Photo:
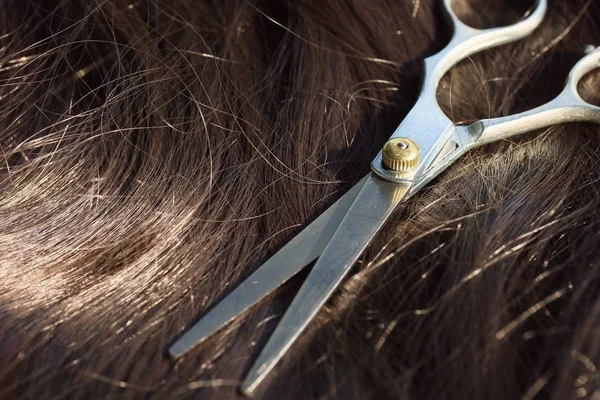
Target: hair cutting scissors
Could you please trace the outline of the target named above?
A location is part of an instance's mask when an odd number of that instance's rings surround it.
[[[443,112],[436,102],[436,89],[442,77],[456,64],[470,55],[492,47],[518,40],[531,34],[541,24],[547,9],[547,0],[538,0],[530,13],[519,22],[505,27],[480,30],[468,26],[461,22],[452,9],[450,0],[443,0],[444,8],[454,28],[453,36],[447,46],[437,54],[425,59],[424,75],[421,94],[415,105],[372,163],[372,171],[266,262],[173,344],[169,351],[173,358],[180,357],[288,280],[303,268],[316,260],[314,267],[249,372],[241,387],[242,393],[251,394],[303,331],[343,279],[356,261],[399,204],[407,200],[459,158],[472,148],[559,123],[578,121],[600,123],[600,108],[584,101],[577,92],[577,83],[588,73],[600,66],[600,49],[592,50],[574,66],[560,95],[545,105],[516,115],[482,120],[469,125],[455,125]]]

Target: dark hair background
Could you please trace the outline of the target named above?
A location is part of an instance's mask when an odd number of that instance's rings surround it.
[[[441,48],[450,36],[438,1],[249,0],[181,1],[1,0],[0,19],[0,398],[49,399],[76,398],[230,398],[301,283],[303,274],[179,362],[169,361],[164,352],[176,337],[368,171],[370,161],[413,104],[418,93],[421,59]],[[570,124],[532,133],[471,152],[399,211],[257,395],[267,398],[534,399],[599,398],[600,324],[600,131],[596,125]],[[542,104],[558,94],[568,73],[587,44],[600,45],[600,2],[593,0],[552,1],[544,26],[525,40],[473,56],[451,71],[440,86],[438,97],[443,109],[457,122],[507,114]],[[532,3],[495,1],[461,0],[454,5],[464,20],[478,27],[516,21]],[[600,77],[596,72],[586,79],[580,90],[591,101],[600,101]]]

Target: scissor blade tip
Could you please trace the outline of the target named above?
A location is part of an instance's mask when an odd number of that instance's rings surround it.
[[[255,393],[254,392],[274,366],[274,363],[264,363],[257,360],[242,382],[240,386],[239,391],[244,395],[248,397],[252,397]]]
[[[186,354],[189,350],[190,349],[186,347],[181,345],[177,342],[171,346],[168,350],[168,354],[171,359],[177,359],[181,357]]]
[[[241,394],[247,397],[253,397],[255,393],[254,392],[257,386],[257,382],[255,381],[244,380],[240,386],[239,390]]]

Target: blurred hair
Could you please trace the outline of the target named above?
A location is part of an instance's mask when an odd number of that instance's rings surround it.
[[[302,282],[303,274],[178,362],[165,358],[165,351],[173,340],[368,171],[370,161],[413,105],[418,94],[422,59],[442,47],[450,35],[438,1],[247,0],[169,1],[2,0],[0,26],[0,398],[45,399],[84,398],[234,398],[240,380]],[[554,127],[472,151],[398,211],[330,301],[258,393],[263,398],[516,399],[592,399],[600,381],[596,365],[600,360],[600,138],[598,125],[572,124]],[[555,0],[542,27],[525,40],[473,56],[455,67],[439,86],[438,99],[445,112],[456,122],[509,114],[542,104],[558,94],[568,73],[587,44],[600,45],[600,3],[592,0]],[[473,27],[518,21],[533,2],[455,1],[455,10]],[[579,89],[590,102],[600,103],[600,74],[591,73]]]

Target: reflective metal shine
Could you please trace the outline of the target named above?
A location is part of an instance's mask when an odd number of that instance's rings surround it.
[[[458,62],[471,54],[525,37],[533,32],[543,19],[547,8],[547,0],[538,0],[535,9],[523,20],[507,27],[479,30],[467,26],[459,20],[451,8],[449,0],[444,0],[445,9],[454,27],[454,34],[449,44],[439,53],[425,60],[425,75],[421,94],[415,106],[390,138],[405,137],[417,144],[421,157],[412,172],[394,171],[383,166],[381,152],[372,162],[372,171],[339,200],[279,251],[173,344],[169,351],[174,359],[182,356],[274,290],[317,258],[316,264],[240,387],[243,393],[251,395],[316,315],[399,204],[411,197],[472,148],[552,125],[568,122],[586,121],[600,124],[600,108],[583,101],[577,91],[577,83],[588,73],[600,67],[600,49],[592,50],[573,68],[562,93],[555,99],[540,107],[515,115],[478,121],[468,126],[456,126],[445,115],[436,102],[436,88],[443,75]]]

